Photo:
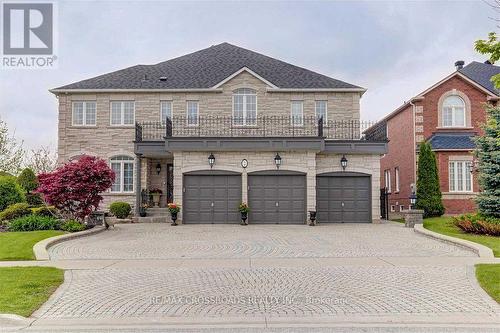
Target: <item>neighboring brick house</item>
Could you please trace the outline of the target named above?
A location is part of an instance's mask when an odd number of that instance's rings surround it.
[[[474,198],[480,190],[476,173],[474,169],[474,161],[473,151],[475,147],[473,137],[482,133],[481,126],[485,121],[484,103],[496,104],[499,94],[490,80],[491,76],[500,73],[500,67],[485,63],[473,62],[464,67],[464,61],[456,61],[456,71],[416,96],[388,115],[366,132],[385,127],[389,141],[387,154],[381,156],[381,186],[389,190],[389,211],[395,216],[403,209],[408,209],[411,189],[416,183],[418,144],[427,140],[436,154],[441,188],[446,214],[458,214],[475,210]]]
[[[59,161],[65,162],[85,154],[96,155],[108,161],[118,176],[110,192],[104,194],[106,207],[112,201],[127,201],[137,208],[145,204],[151,205],[150,188],[160,188],[163,192],[160,207],[164,207],[168,201],[182,204],[180,219],[185,223],[239,223],[238,204],[247,201],[250,207],[249,223],[306,223],[309,211],[317,211],[319,222],[368,222],[379,219],[379,173],[380,155],[386,152],[387,143],[384,131],[364,138],[361,133],[364,123],[360,121],[360,99],[365,89],[227,43],[223,43],[183,56],[153,65],[138,65],[51,90],[59,100]],[[343,156],[348,161],[345,170],[340,166]]]

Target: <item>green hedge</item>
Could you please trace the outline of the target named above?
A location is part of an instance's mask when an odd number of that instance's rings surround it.
[[[47,230],[60,230],[60,222],[56,219],[51,217],[31,215],[28,215],[23,217],[12,220],[8,225],[8,231],[24,231]]]
[[[9,176],[0,176],[0,211],[2,211],[11,205],[17,203],[25,201],[24,191],[21,187],[17,182],[15,177]]]
[[[61,230],[67,231],[70,232],[76,232],[85,230],[85,225],[75,220],[68,220],[63,224],[61,226]]]
[[[115,202],[110,205],[110,212],[119,219],[122,219],[127,218],[131,211],[131,205],[125,202]]]
[[[28,204],[26,203],[17,203],[9,206],[4,210],[0,213],[0,221],[11,220],[24,216],[32,214]]]

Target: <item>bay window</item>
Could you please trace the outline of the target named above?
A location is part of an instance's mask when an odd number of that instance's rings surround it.
[[[470,171],[472,166],[470,161],[449,161],[449,192],[472,192],[472,174]]]

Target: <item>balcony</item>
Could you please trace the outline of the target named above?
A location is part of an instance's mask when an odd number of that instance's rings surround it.
[[[386,140],[385,131],[370,133],[370,137],[362,133],[376,122],[354,120],[340,121],[324,121],[315,117],[305,117],[300,121],[293,122],[290,116],[264,116],[245,120],[231,117],[208,116],[210,117],[198,117],[198,125],[188,125],[188,117],[176,117],[168,119],[166,123],[158,122],[146,122],[136,123],[136,142],[149,141],[162,141],[169,138],[184,138],[195,137],[218,138],[237,138],[241,137],[248,138],[285,138],[318,137],[330,140],[369,140],[382,141]]]
[[[357,152],[355,144],[359,147],[368,147],[370,143],[375,143],[377,147],[385,146],[386,138],[385,128],[365,134],[364,131],[372,126],[374,122],[354,120],[338,121],[324,121],[313,116],[295,120],[288,116],[263,116],[245,119],[232,117],[206,116],[195,119],[180,116],[169,119],[164,123],[160,122],[146,122],[136,123],[135,130],[135,140],[136,146],[151,147],[163,144],[166,151],[185,150],[251,150],[310,149],[334,151],[339,148]]]

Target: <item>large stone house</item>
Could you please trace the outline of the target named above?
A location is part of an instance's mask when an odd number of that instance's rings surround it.
[[[409,206],[409,197],[415,187],[418,157],[418,147],[420,143],[426,141],[430,143],[436,155],[441,190],[446,214],[456,214],[475,211],[474,199],[480,190],[477,174],[474,167],[475,162],[473,152],[475,148],[473,137],[483,133],[481,126],[485,121],[486,113],[484,108],[486,103],[497,104],[499,92],[490,80],[493,75],[500,73],[500,67],[487,63],[472,62],[464,67],[464,61],[457,61],[455,71],[416,96],[410,99],[394,111],[390,113],[371,129],[379,131],[381,126],[386,128],[388,139],[388,152],[381,157],[381,187],[385,187],[389,193],[388,206],[389,212],[396,215]]]
[[[309,211],[317,211],[319,222],[370,222],[379,219],[379,199],[380,155],[385,153],[387,145],[383,131],[367,137],[362,134],[364,122],[360,122],[360,99],[366,89],[226,43],[153,65],[138,65],[53,89],[59,101],[58,151],[60,162],[69,161],[85,154],[98,156],[108,161],[116,174],[116,180],[110,191],[104,194],[106,207],[112,201],[125,201],[131,203],[137,212],[141,205],[151,205],[150,189],[157,188],[162,190],[160,208],[171,202],[181,203],[182,211],[178,219],[184,223],[239,223],[238,205],[243,201],[250,205],[249,223],[307,223]]]

